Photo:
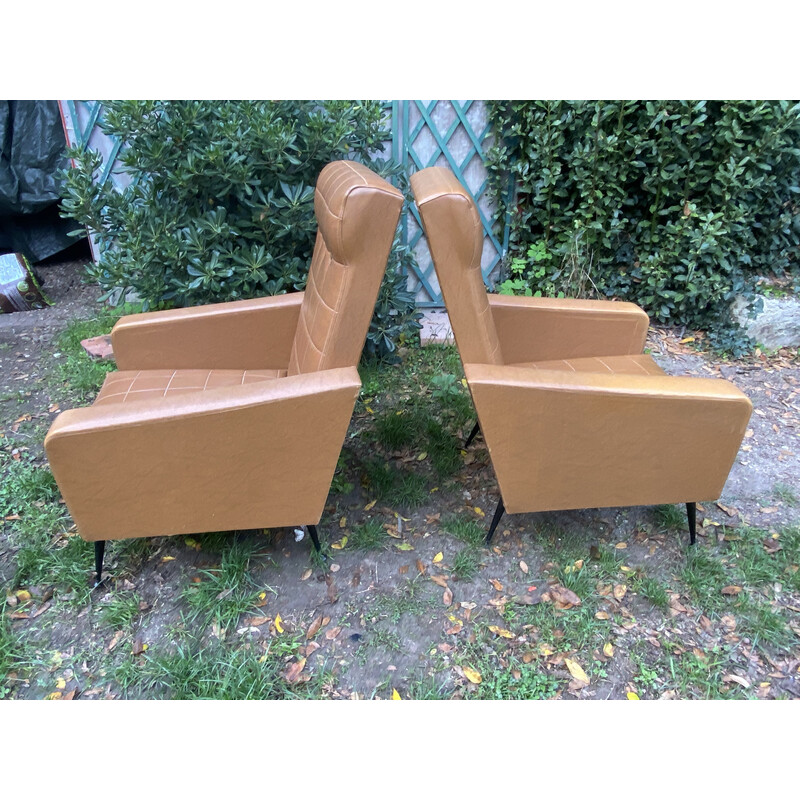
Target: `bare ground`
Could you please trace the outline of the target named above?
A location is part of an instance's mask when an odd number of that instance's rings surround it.
[[[311,675],[322,676],[313,697],[400,697],[541,696],[598,698],[702,696],[709,680],[721,696],[790,697],[799,695],[798,596],[785,590],[779,604],[795,637],[791,646],[761,650],[731,613],[710,613],[680,580],[687,563],[686,529],[664,527],[651,508],[610,508],[505,517],[491,548],[477,548],[479,566],[475,577],[457,581],[453,564],[465,545],[441,526],[453,514],[486,526],[500,495],[481,437],[465,453],[456,479],[440,483],[412,451],[402,450],[385,456],[425,475],[428,499],[415,510],[376,503],[360,467],[376,448],[365,436],[382,401],[376,397],[373,409],[360,401],[344,449],[349,490],[330,496],[319,534],[336,546],[363,520],[378,518],[388,535],[377,550],[331,549],[327,564],[310,560],[308,540],[297,543],[291,529],[230,534],[253,550],[248,573],[264,597],[225,631],[211,625],[195,631],[210,648],[216,640],[242,647],[259,659],[281,635],[295,635],[295,648],[286,658],[287,682],[297,688]],[[117,670],[126,662],[134,673],[156,654],[170,652],[187,621],[186,586],[204,581],[224,556],[217,537],[154,538],[144,544],[111,542],[106,555],[107,582],[81,605],[57,586],[19,586],[14,583],[17,547],[7,520],[0,536],[0,581],[10,592],[29,590],[31,601],[13,608],[13,627],[35,652],[34,666],[7,676],[10,697],[71,697],[170,696],[169,685],[142,691],[141,684],[121,685]],[[667,329],[653,329],[648,344],[667,373],[726,377],[750,396],[756,410],[720,501],[699,507],[700,549],[716,555],[739,526],[754,526],[775,534],[800,521],[800,510],[784,487],[800,494],[800,418],[798,398],[800,367],[796,351],[734,362],[719,361]],[[43,433],[65,403],[48,381],[54,336],[72,319],[93,315],[98,291],[81,283],[77,263],[48,267],[45,290],[56,302],[51,309],[0,318],[0,448],[25,448],[41,461]],[[591,601],[560,603],[542,594],[565,584],[566,568],[600,570],[595,555],[602,549],[613,553],[621,566],[615,578],[597,570]],[[102,623],[101,613],[116,594],[136,593],[141,607],[131,626],[117,630]],[[630,575],[646,575],[666,586],[670,605],[660,609],[631,587]],[[693,655],[706,672],[695,683],[669,679],[666,667]],[[554,608],[552,626],[526,615],[548,603]],[[584,610],[585,640],[575,639],[576,611]],[[576,663],[588,673],[588,686],[571,667]],[[727,659],[718,671],[711,668],[718,652]]]

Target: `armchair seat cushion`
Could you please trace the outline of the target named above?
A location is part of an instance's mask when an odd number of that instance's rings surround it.
[[[507,366],[525,367],[533,369],[550,370],[563,370],[571,372],[615,374],[620,375],[653,375],[660,376],[666,374],[648,354],[634,355],[610,356],[542,361],[512,364]]]
[[[270,370],[181,369],[169,370],[118,371],[108,374],[93,405],[105,405],[131,402],[205,391],[207,390],[271,380],[286,376],[286,370]]]

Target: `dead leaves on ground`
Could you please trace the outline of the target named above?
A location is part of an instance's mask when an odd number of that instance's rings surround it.
[[[590,681],[585,672],[578,662],[570,658],[564,658],[564,663],[570,673],[577,683],[581,684],[584,687],[589,685]]]
[[[312,677],[308,674],[300,674],[302,673],[306,663],[306,657],[301,657],[289,664],[283,674],[283,676],[287,683],[292,684],[303,682],[307,682]]]
[[[464,675],[470,683],[475,684],[479,684],[483,681],[480,672],[470,667],[461,667]]]

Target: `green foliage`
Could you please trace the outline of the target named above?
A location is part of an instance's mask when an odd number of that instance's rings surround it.
[[[102,165],[101,155],[89,149],[69,148],[72,167],[64,172],[62,211],[94,233],[102,254],[98,263],[87,268],[89,277],[107,290],[107,297],[118,300],[133,289],[147,308],[187,306],[276,294],[304,288],[317,227],[313,208],[314,186],[321,169],[331,161],[344,158],[360,160],[388,177],[397,177],[397,167],[372,159],[386,137],[383,105],[376,101],[116,101],[105,103],[101,129],[123,142],[118,159],[130,181],[123,190],[95,180]],[[367,353],[381,357],[393,353],[397,342],[419,328],[402,269],[413,256],[396,244],[390,261],[367,342]]]
[[[483,527],[474,520],[468,517],[464,514],[452,514],[444,518],[441,522],[441,529],[454,536],[458,539],[474,547],[482,546],[485,542],[486,532]]]
[[[163,697],[175,700],[194,699],[243,700],[285,699],[318,696],[324,672],[317,674],[311,682],[292,687],[282,677],[287,658],[298,653],[300,646],[298,639],[283,635],[272,640],[266,652],[259,650],[257,654],[247,645],[233,648],[214,641],[206,646],[186,635],[177,643],[173,651],[156,654],[145,653],[140,662],[129,660],[122,663],[115,671],[115,679],[127,693],[132,691],[151,697]]]
[[[459,581],[471,581],[478,573],[480,566],[480,559],[477,553],[474,549],[468,547],[459,551],[455,556],[453,560],[452,571],[454,577]]]
[[[591,284],[600,294],[635,301],[659,321],[729,332],[716,345],[730,349],[741,348],[741,335],[731,336],[730,304],[737,293],[751,298],[757,275],[798,271],[800,236],[800,106],[784,101],[500,101],[490,103],[490,116],[498,135],[487,159],[501,218],[510,213],[510,276],[500,290],[516,293],[577,293]],[[506,200],[510,178],[515,182],[516,194],[510,205]]]
[[[47,467],[36,465],[27,459],[14,460],[3,453],[0,457],[0,465],[3,479],[0,485],[0,517],[27,513],[34,504],[42,504],[56,500],[59,496],[58,488],[51,472]]]
[[[368,550],[380,548],[386,541],[386,535],[380,520],[372,518],[361,524],[353,526],[349,538],[349,547],[358,550]]]
[[[0,700],[8,694],[9,690],[4,684],[6,675],[23,660],[24,646],[18,634],[12,629],[11,622],[4,612],[0,616]]]
[[[114,310],[103,306],[92,319],[74,320],[58,335],[55,344],[56,369],[54,377],[80,402],[90,398],[98,392],[107,374],[115,368],[114,361],[94,359],[89,356],[80,344],[82,340],[109,333],[118,319],[124,314],[136,313],[141,310],[140,306],[126,303]]]
[[[122,591],[113,595],[109,601],[103,605],[101,617],[103,624],[114,630],[128,629],[139,615],[141,598],[134,592],[126,592]]]
[[[226,629],[236,623],[242,614],[255,608],[260,591],[251,578],[249,570],[253,547],[242,542],[235,541],[222,552],[220,564],[217,568],[199,571],[200,582],[187,585],[182,592],[182,599],[186,600],[190,610],[189,614],[192,620],[198,620],[205,625],[216,624],[221,628]]]

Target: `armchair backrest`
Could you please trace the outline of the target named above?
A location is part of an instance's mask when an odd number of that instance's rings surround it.
[[[502,364],[500,344],[490,309],[481,269],[481,260],[483,248],[483,229],[475,203],[450,169],[430,167],[413,174],[410,181],[462,361],[466,363]]]
[[[318,229],[314,251],[288,368],[288,376],[321,370],[357,365],[361,355],[394,236],[404,198],[401,192],[363,165],[350,161],[336,161],[324,167],[318,178],[314,200]]]

